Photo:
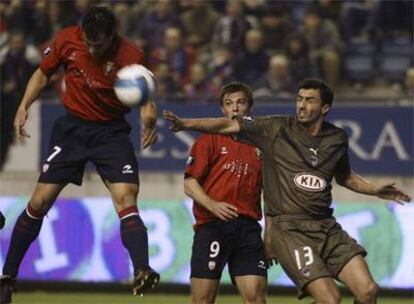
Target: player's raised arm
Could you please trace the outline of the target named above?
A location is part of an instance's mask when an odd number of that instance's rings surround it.
[[[24,140],[24,138],[30,138],[30,136],[23,127],[25,124],[28,116],[27,112],[31,105],[36,99],[43,88],[47,85],[49,78],[38,68],[32,75],[26,87],[25,92],[18,109],[14,121],[14,126],[16,133],[17,138],[20,140]]]
[[[351,170],[348,174],[337,174],[335,177],[337,183],[355,192],[370,195],[374,195],[380,198],[388,200],[392,200],[400,204],[409,203],[412,199],[410,196],[395,186],[395,183],[382,184],[382,185],[375,184],[365,179]]]
[[[153,144],[157,141],[158,137],[156,132],[157,112],[157,108],[154,102],[150,100],[144,105],[140,109],[140,118],[142,126],[141,131],[141,148],[145,148]]]
[[[240,129],[240,125],[236,119],[222,118],[212,118],[190,119],[184,119],[179,117],[171,111],[165,110],[164,109],[163,114],[164,118],[172,123],[171,130],[175,132],[186,130],[192,130],[201,132],[206,133],[227,135],[231,134],[235,134],[239,133]]]

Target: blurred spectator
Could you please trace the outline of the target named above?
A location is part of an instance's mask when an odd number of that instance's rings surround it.
[[[130,15],[130,3],[127,1],[117,1],[113,3],[112,9],[118,21],[117,30],[122,36],[127,36],[130,25],[132,15]]]
[[[41,42],[44,42],[52,37],[54,37],[56,33],[65,27],[76,25],[76,20],[73,14],[73,10],[68,2],[64,1],[59,2],[55,1],[48,1],[48,9],[47,14],[48,12],[49,25],[50,35],[47,39]]]
[[[31,28],[31,16],[33,12],[31,7],[32,3],[20,0],[11,0],[7,5],[5,9],[5,21],[7,25],[7,28],[11,30],[16,31],[23,33],[24,37],[30,36]]]
[[[172,0],[157,0],[155,4],[155,9],[148,11],[142,23],[141,27],[142,31],[141,36],[143,38],[143,42],[148,45],[150,49],[161,47],[163,40],[164,34],[167,28],[172,27],[179,27],[179,20],[175,8],[174,4]]]
[[[163,63],[168,64],[174,80],[177,86],[181,86],[188,81],[190,69],[195,61],[195,53],[193,48],[185,45],[182,37],[181,30],[176,27],[168,27],[165,31],[163,46],[153,50],[151,57],[151,68],[156,68],[158,64]]]
[[[395,0],[391,1],[378,1],[374,2],[373,7],[372,14],[370,15],[368,29],[375,37],[380,39],[384,36],[389,36],[410,35],[412,38],[412,34],[414,23],[413,15],[414,9],[414,2],[411,0]]]
[[[337,27],[340,25],[340,18],[342,7],[344,1],[340,0],[316,0],[314,6],[317,7],[320,12],[323,19],[327,19],[335,23]]]
[[[263,15],[261,19],[261,29],[263,33],[264,39],[264,47],[271,55],[282,51],[284,46],[285,40],[288,34],[293,31],[293,27],[284,11],[280,7],[276,6],[270,6],[266,7]]]
[[[220,88],[227,82],[231,80],[233,64],[233,55],[232,51],[228,48],[223,46],[219,46],[214,48],[212,52],[206,53],[204,54],[204,58],[199,58],[204,62],[207,67],[208,73],[208,77],[215,88]]]
[[[130,5],[128,13],[129,14],[128,19],[127,34],[125,35],[142,47],[144,47],[144,43],[142,39],[142,31],[143,21],[146,15],[149,11],[153,9],[154,4],[154,0],[136,0],[132,2],[128,2]]]
[[[181,15],[180,18],[186,40],[186,43],[191,45],[196,48],[205,46],[210,43],[213,35],[215,26],[219,18],[219,15],[206,0],[198,0],[190,2],[190,8]]]
[[[257,29],[251,29],[246,33],[245,40],[245,50],[240,53],[236,58],[233,65],[233,77],[236,81],[245,83],[251,85],[266,73],[268,64],[269,57],[263,47],[263,35],[261,31]]]
[[[293,81],[289,73],[289,63],[287,58],[283,55],[273,55],[270,59],[269,64],[269,68],[268,73],[263,76],[253,85],[254,91],[254,97],[263,101],[275,101],[269,99],[278,98],[283,98],[290,97],[293,91],[295,91],[296,85]]]
[[[31,41],[34,45],[38,46],[49,39],[51,36],[51,24],[49,18],[48,10],[48,6],[49,2],[43,0],[39,0],[33,3],[34,9],[31,15],[32,20],[31,29]]]
[[[247,15],[252,15],[256,17],[257,18],[259,18],[261,14],[262,13],[267,1],[265,0],[243,0],[244,6],[245,6],[245,10]]]
[[[6,15],[6,4],[2,1],[0,1],[0,51],[7,43],[8,35],[8,31],[7,33],[8,28],[7,23],[5,19]]]
[[[305,15],[303,22],[303,32],[310,48],[310,58],[312,62],[318,69],[327,82],[334,88],[338,85],[339,77],[340,55],[342,44],[338,30],[335,25],[329,20],[322,19],[320,11],[315,7],[309,7]]]
[[[208,102],[212,100],[214,96],[219,93],[214,88],[207,78],[207,74],[206,69],[203,64],[199,63],[195,63],[191,68],[190,76],[190,80],[184,87],[184,92],[185,96],[192,99],[196,99],[197,101]]]
[[[298,83],[305,78],[315,76],[315,72],[312,64],[309,57],[309,48],[305,37],[300,33],[296,32],[289,35],[286,40],[285,47],[285,54],[289,62],[289,67],[291,76],[294,83]]]
[[[74,5],[74,19],[76,24],[80,24],[82,18],[84,14],[89,7],[90,6],[94,4],[89,0],[75,0]]]
[[[0,77],[1,93],[1,111],[0,115],[1,119],[1,132],[0,171],[7,157],[8,149],[13,137],[13,120],[28,79],[35,69],[40,60],[40,57],[35,48],[30,46],[26,46],[24,40],[23,32],[11,32],[8,46],[2,50],[0,61],[1,79]]]
[[[358,37],[367,34],[367,23],[369,15],[372,9],[373,0],[359,0],[361,1],[344,2],[342,8],[340,20],[344,39],[347,41],[351,40],[354,37]]]
[[[220,18],[215,28],[213,40],[215,46],[221,45],[230,48],[235,54],[243,48],[244,36],[245,34],[252,26],[245,16],[243,2],[239,0],[235,0],[226,2],[226,15]]]
[[[404,96],[412,98],[411,99],[411,104],[413,104],[414,94],[414,67],[411,67],[407,69],[404,83]]]
[[[157,67],[153,70],[156,81],[156,91],[154,95],[155,99],[159,102],[163,102],[167,100],[171,97],[178,94],[179,92],[178,88],[172,76],[169,65],[165,63],[161,63],[156,66]]]

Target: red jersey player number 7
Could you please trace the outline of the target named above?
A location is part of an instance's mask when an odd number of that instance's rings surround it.
[[[129,139],[130,126],[123,117],[130,110],[116,98],[113,87],[117,72],[121,68],[128,65],[141,63],[143,56],[142,50],[116,33],[116,20],[114,14],[107,7],[90,7],[83,17],[81,26],[65,28],[57,34],[52,43],[44,50],[41,64],[31,77],[28,83],[14,122],[17,138],[21,140],[30,137],[24,126],[28,117],[28,110],[58,68],[63,67],[65,74],[64,80],[66,89],[61,97],[66,113],[63,117],[58,118],[54,125],[48,155],[42,165],[42,169],[33,194],[25,209],[17,219],[5,261],[1,278],[1,303],[10,303],[18,270],[27,250],[39,234],[43,219],[63,188],[69,183],[81,185],[85,166],[88,161],[93,163],[112,197],[114,206],[120,220],[122,243],[127,250],[133,266],[133,294],[144,294],[157,284],[160,278],[159,274],[149,266],[147,230],[138,212],[137,199],[139,186],[138,165],[133,146]],[[151,100],[139,109],[142,126],[141,143],[143,149],[158,140],[155,128],[157,113],[155,104]]]

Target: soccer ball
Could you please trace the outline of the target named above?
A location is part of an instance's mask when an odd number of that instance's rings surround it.
[[[116,80],[114,86],[114,90],[117,97],[122,104],[128,107],[142,106],[149,100],[151,96],[155,89],[155,83],[153,73],[145,67],[141,65],[137,64],[132,64],[122,68],[118,71]]]

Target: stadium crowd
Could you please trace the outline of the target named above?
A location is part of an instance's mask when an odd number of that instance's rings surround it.
[[[147,65],[154,71],[158,83],[156,95],[158,101],[187,101],[208,102],[216,99],[220,87],[228,81],[237,80],[252,86],[257,101],[272,101],[292,96],[299,80],[306,76],[322,77],[340,94],[379,92],[377,88],[382,87],[381,96],[387,95],[412,97],[414,92],[413,48],[413,0],[382,1],[372,0],[348,1],[327,0],[271,1],[262,0],[226,1],[191,0],[91,1],[86,0],[64,1],[31,0],[0,1],[0,36],[1,100],[19,100],[29,77],[40,61],[42,51],[56,32],[65,27],[78,24],[89,5],[100,3],[111,6],[119,21],[119,33],[133,40],[145,50]],[[65,89],[61,77],[56,77],[49,92]]]

